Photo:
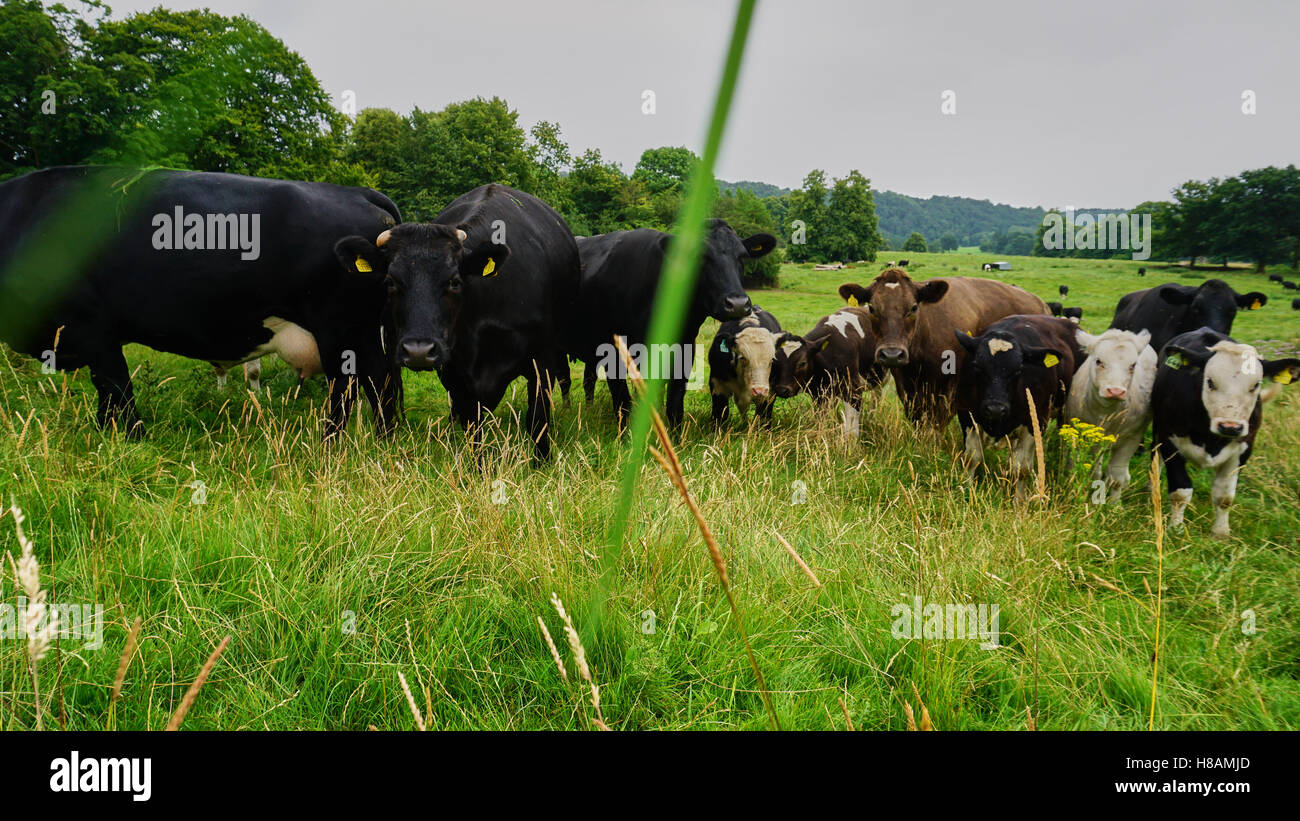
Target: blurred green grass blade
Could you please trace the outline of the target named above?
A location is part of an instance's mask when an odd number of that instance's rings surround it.
[[[696,280],[706,224],[715,191],[713,170],[720,147],[739,74],[756,0],[740,0],[701,160],[695,167],[687,187],[684,203],[673,232],[674,239],[669,245],[647,335],[647,345],[674,343],[680,335]],[[630,450],[623,466],[619,497],[607,535],[599,583],[589,604],[587,626],[593,632],[598,630],[621,551],[636,490],[636,480],[646,455],[646,447],[651,421],[651,409],[658,405],[665,385],[661,380],[646,380],[647,392],[634,406],[630,423]]]

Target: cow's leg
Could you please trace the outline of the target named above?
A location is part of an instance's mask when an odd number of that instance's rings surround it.
[[[565,408],[569,408],[570,402],[569,395],[572,382],[569,365],[568,357],[560,353],[557,359],[553,375],[555,385],[559,388],[562,398],[562,402]]]
[[[687,380],[675,378],[669,380],[667,386],[666,417],[670,426],[675,427],[680,426],[684,415],[684,400]]]
[[[98,357],[90,362],[91,380],[98,394],[97,423],[103,429],[115,424],[129,438],[138,438],[144,435],[144,427],[138,415],[128,368],[122,349],[109,342],[99,353]]]
[[[217,387],[220,389],[224,389],[228,382],[228,369],[214,365],[217,378]]]
[[[1230,535],[1229,518],[1229,510],[1235,498],[1236,486],[1240,468],[1240,459],[1235,457],[1228,460],[1216,469],[1212,485],[1212,498],[1215,508],[1215,519],[1210,533],[1217,538],[1226,538]]]
[[[353,376],[346,376],[340,373],[331,375],[327,373],[328,386],[327,407],[327,415],[325,423],[324,439],[331,439],[343,431],[350,416],[358,391],[357,379]]]
[[[773,419],[774,401],[770,396],[762,400],[755,403],[755,412],[757,417],[763,420],[766,427],[771,428],[773,424]]]
[[[595,389],[598,377],[598,364],[593,360],[584,363],[583,383],[584,397],[585,401],[589,403],[594,400]]]
[[[607,384],[609,388],[618,428],[621,432],[628,423],[630,415],[631,397],[626,380],[614,378],[607,376]]]
[[[721,427],[725,422],[729,412],[730,398],[729,394],[723,393],[712,393],[712,412],[711,417],[714,424]]]
[[[861,396],[859,394],[849,399],[842,400],[843,420],[843,435],[847,438],[856,441],[860,435],[861,407]]]
[[[984,459],[984,446],[983,437],[977,425],[963,417],[959,417],[960,423],[964,433],[964,450],[962,458],[969,479],[973,479]]]
[[[260,392],[261,388],[260,380],[262,371],[262,363],[260,357],[244,363],[243,368],[244,376],[250,390],[256,393]]]
[[[533,457],[535,462],[544,462],[549,458],[551,436],[550,432],[551,398],[554,376],[549,370],[538,365],[537,374],[528,378],[528,402],[526,428],[534,446]]]
[[[1120,438],[1112,450],[1107,473],[1109,492],[1108,503],[1119,504],[1123,490],[1131,480],[1129,464],[1142,440],[1142,432]]]
[[[1024,498],[1028,493],[1027,477],[1034,473],[1035,455],[1034,437],[1031,429],[1026,425],[1020,429],[1012,444],[1010,456],[1012,478],[1015,482],[1015,491],[1017,498]]]
[[[390,367],[385,370],[376,371],[361,380],[361,384],[374,415],[375,428],[377,436],[384,436],[391,433],[402,417],[402,393],[401,370],[396,367]]]
[[[1182,526],[1186,509],[1193,496],[1193,485],[1186,469],[1185,459],[1171,441],[1163,437],[1156,440],[1161,451],[1167,476],[1167,485],[1170,498],[1170,512],[1169,525],[1170,529]]]

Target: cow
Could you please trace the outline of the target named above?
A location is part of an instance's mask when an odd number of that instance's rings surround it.
[[[525,423],[536,463],[550,455],[550,391],[567,364],[563,353],[575,326],[579,278],[579,250],[567,225],[558,212],[534,196],[499,184],[488,184],[458,197],[429,223],[406,223],[384,231],[372,240],[362,236],[345,237],[335,246],[339,262],[348,271],[377,277],[386,283],[394,319],[393,351],[396,364],[413,371],[436,371],[450,398],[452,420],[466,430],[471,447],[481,443],[483,415],[494,411],[512,381],[524,376],[529,392]]]
[[[1267,295],[1257,292],[1238,294],[1226,283],[1217,279],[1209,279],[1197,286],[1191,286],[1169,283],[1124,295],[1119,301],[1110,327],[1133,331],[1149,330],[1151,334],[1150,344],[1158,351],[1174,336],[1205,326],[1226,334],[1230,333],[1238,308],[1256,310],[1267,303]]]
[[[332,251],[338,238],[358,232],[378,233],[400,223],[400,212],[386,196],[366,188],[256,178],[232,174],[68,165],[30,173],[0,184],[0,340],[63,371],[87,367],[98,396],[96,422],[103,428],[117,427],[132,438],[145,435],[122,345],[133,343],[207,362],[221,370],[275,352],[299,371],[323,372],[329,380],[325,437],[341,432],[360,386],[375,412],[377,431],[387,433],[401,414],[401,375],[383,352],[383,329],[390,326],[383,285],[374,280],[340,273]],[[75,226],[80,244],[69,250],[66,231]]]
[[[1058,288],[1059,295],[1063,298],[1067,296],[1069,291],[1069,287],[1065,285],[1060,285]]]
[[[1149,346],[1150,333],[1146,330],[1137,333],[1110,328],[1096,337],[1078,329],[1075,337],[1087,357],[1077,369],[1070,386],[1064,414],[1065,418],[1099,426],[1115,438],[1107,467],[1099,458],[1093,471],[1093,480],[1100,481],[1105,476],[1109,503],[1118,503],[1123,489],[1130,482],[1129,462],[1141,444],[1151,417],[1151,394],[1157,369],[1157,353]]]
[[[261,385],[261,357],[243,363],[242,368],[244,377],[249,389],[256,393],[260,391]],[[217,382],[219,388],[224,388],[228,380],[228,369],[220,365],[216,366]]]
[[[1077,323],[1082,319],[1083,311],[1081,307],[1068,307],[1062,309],[1061,315],[1063,318],[1070,319]]]
[[[1084,358],[1076,336],[1077,326],[1069,320],[1035,314],[1010,316],[990,324],[977,336],[955,329],[955,340],[968,356],[961,367],[953,405],[966,438],[963,460],[971,477],[982,463],[985,437],[997,440],[1014,435],[1011,445],[1011,472],[1018,496],[1024,494],[1024,480],[1031,470],[1034,454],[1034,427],[1043,432],[1051,419],[1060,417],[1077,364]],[[1031,417],[1027,393],[1033,397],[1035,414]]]
[[[655,297],[671,235],[652,229],[637,229],[588,237],[578,243],[582,267],[580,294],[580,322],[575,330],[577,341],[567,352],[585,363],[584,390],[588,400],[593,399],[598,363],[606,359],[615,334],[625,336],[628,345],[645,344]],[[696,337],[707,316],[723,322],[740,318],[750,311],[751,303],[740,282],[745,263],[767,255],[775,248],[776,238],[763,232],[743,239],[721,218],[709,221],[696,284],[675,349],[674,365],[668,374],[642,374],[649,378],[668,378],[666,417],[674,427],[681,422],[687,381]],[[614,409],[621,424],[632,402],[625,381],[606,368]]]
[[[1280,283],[1284,282],[1284,277],[1279,274],[1271,274],[1267,276],[1269,282],[1275,282]]]
[[[1300,310],[1300,298],[1296,298],[1298,299],[1293,299],[1291,305],[1294,310]]]
[[[1229,509],[1234,501],[1239,472],[1251,455],[1262,420],[1262,405],[1280,390],[1275,384],[1263,389],[1264,379],[1285,386],[1300,376],[1300,359],[1261,360],[1256,349],[1207,326],[1174,337],[1162,349],[1152,395],[1154,440],[1165,465],[1170,503],[1170,527],[1180,527],[1194,491],[1186,463],[1214,471],[1211,496],[1216,512],[1210,534],[1221,539],[1230,535]]]
[[[889,376],[887,370],[875,363],[875,339],[872,333],[870,315],[866,308],[849,306],[821,318],[810,332],[802,337],[787,333],[779,338],[772,380],[773,393],[780,398],[790,398],[806,390],[818,405],[828,406],[838,399],[843,407],[843,431],[846,437],[857,438],[860,432],[863,389],[877,390]]]
[[[981,270],[987,272],[994,270],[994,265],[990,263],[985,263],[981,266]]]
[[[776,356],[777,340],[783,333],[780,324],[772,314],[755,305],[751,314],[722,324],[711,343],[708,354],[710,373],[709,386],[712,397],[712,421],[719,426],[725,422],[731,401],[735,402],[741,421],[745,421],[751,401],[755,406],[755,415],[770,424],[773,407],[771,384],[772,368]]]
[[[1295,290],[1300,289],[1300,285],[1293,281],[1284,281],[1283,284],[1284,289],[1289,290]]]
[[[1145,267],[1139,267],[1137,272],[1139,276],[1143,277],[1146,275],[1146,271]]]
[[[926,421],[942,429],[952,417],[951,403],[965,350],[954,344],[954,332],[959,330],[979,334],[992,322],[1012,314],[1048,314],[1044,301],[1020,288],[994,280],[959,277],[938,278],[916,283],[902,269],[891,269],[881,273],[867,288],[851,282],[841,285],[838,293],[852,305],[860,305],[869,312],[875,348],[874,363],[892,369],[899,397],[913,422]]]
[[[1052,316],[1061,316],[1063,308],[1062,302],[1053,302],[1046,302],[1046,305]]]
[[[897,262],[897,266],[893,267],[906,268],[910,264],[910,260],[902,259]]]

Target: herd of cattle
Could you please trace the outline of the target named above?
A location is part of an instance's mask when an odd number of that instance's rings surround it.
[[[98,396],[97,422],[143,435],[122,346],[131,342],[209,362],[220,372],[274,352],[305,378],[320,373],[328,382],[326,436],[343,428],[358,392],[368,399],[382,434],[403,414],[402,370],[436,370],[449,396],[452,416],[475,440],[512,381],[523,376],[529,385],[526,427],[539,460],[548,456],[552,386],[568,392],[570,359],[584,362],[584,393],[592,398],[602,349],[617,335],[644,346],[670,234],[644,228],[576,239],[558,212],[532,195],[493,183],[457,198],[430,223],[404,223],[390,199],[369,189],[198,172],[152,171],[130,177],[139,195],[124,209],[122,168],[59,167],[32,173],[0,184],[0,299],[0,340],[63,371],[87,367]],[[1010,439],[1012,475],[1023,481],[1033,459],[1033,431],[1063,418],[1098,424],[1115,438],[1109,463],[1095,467],[1117,502],[1149,424],[1167,470],[1174,524],[1179,523],[1193,492],[1186,462],[1213,470],[1214,534],[1225,536],[1238,473],[1250,455],[1260,424],[1265,379],[1285,385],[1300,374],[1300,359],[1261,360],[1255,349],[1228,337],[1237,309],[1257,309],[1267,301],[1262,293],[1238,294],[1219,279],[1190,286],[1169,283],[1122,297],[1109,330],[1095,337],[1078,328],[1079,312],[997,280],[950,276],[915,282],[902,267],[888,267],[869,283],[839,286],[846,306],[822,318],[803,336],[784,330],[774,316],[751,303],[740,282],[745,262],[772,252],[777,240],[767,233],[741,238],[721,219],[709,223],[696,285],[678,342],[689,350],[707,316],[722,323],[708,351],[714,421],[724,422],[731,403],[770,422],[774,400],[808,392],[819,405],[843,404],[845,433],[858,434],[865,391],[879,390],[890,376],[910,420],[943,429],[956,414],[965,436],[964,462],[974,472],[989,441]],[[234,215],[260,214],[260,253],[241,253],[235,241],[212,241]],[[94,247],[59,263],[69,213],[90,214],[82,228]],[[669,375],[666,414],[671,424],[681,423],[688,372]],[[188,214],[176,244],[158,244],[159,215]],[[620,419],[632,400],[620,373],[605,374]]]

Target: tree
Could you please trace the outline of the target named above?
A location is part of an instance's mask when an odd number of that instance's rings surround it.
[[[792,241],[788,249],[788,256],[795,262],[805,262],[811,259],[824,258],[821,254],[821,238],[826,228],[828,195],[825,172],[815,168],[805,177],[802,188],[790,193],[789,221],[783,228],[804,242]]]
[[[946,232],[940,236],[937,242],[938,248],[942,251],[956,251],[960,247],[959,238],[953,232]]]
[[[920,232],[913,231],[907,238],[903,245],[901,250],[911,252],[927,252],[927,245],[924,237]]]
[[[831,189],[825,220],[825,230],[816,248],[824,261],[852,261],[861,259],[874,260],[881,241],[877,228],[878,224],[869,180],[853,169],[845,178],[835,180]]]
[[[633,171],[631,178],[642,183],[651,194],[661,194],[667,192],[681,194],[695,167],[699,162],[699,157],[686,147],[659,147],[645,150]]]
[[[540,121],[530,129],[530,140],[527,151],[530,160],[534,167],[533,176],[534,184],[530,192],[543,200],[562,213],[571,211],[571,204],[565,178],[572,165],[572,159],[568,146],[562,139],[560,125],[546,121]]]

